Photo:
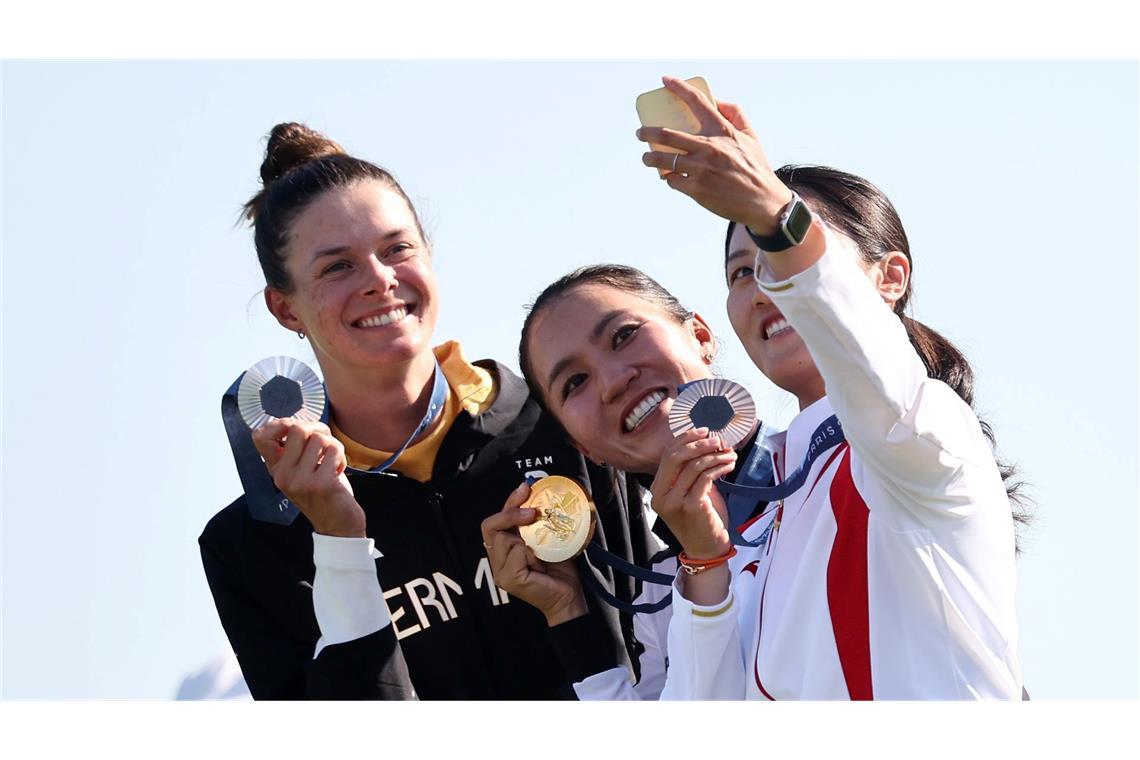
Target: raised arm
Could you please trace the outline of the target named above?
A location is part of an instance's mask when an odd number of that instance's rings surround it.
[[[853,244],[828,232],[816,217],[800,243],[775,253],[762,252],[757,263],[759,289],[777,306],[804,341],[825,384],[827,394],[852,447],[896,487],[907,491],[914,501],[949,509],[959,502],[954,485],[966,463],[995,470],[991,450],[971,409],[946,384],[930,379],[901,322],[885,302],[894,278],[903,283],[909,275],[909,261],[901,253],[889,254],[886,265],[862,265]],[[639,137],[686,151],[665,182],[717,214],[747,226],[757,237],[769,237],[778,231],[782,217],[792,208],[792,192],[771,169],[752,128],[738,108],[724,102],[715,107],[703,94],[679,80],[666,79],[666,86],[683,100],[703,124],[701,134],[692,135],[658,128],[641,128]],[[671,167],[673,154],[651,151],[642,157],[647,166]]]

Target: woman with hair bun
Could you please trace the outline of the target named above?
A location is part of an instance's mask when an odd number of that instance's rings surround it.
[[[288,526],[261,519],[244,495],[209,521],[199,541],[206,575],[225,629],[254,698],[385,698],[520,699],[570,697],[568,667],[558,660],[553,639],[580,640],[583,625],[595,634],[582,644],[629,663],[631,620],[587,597],[590,614],[569,622],[512,601],[493,581],[479,526],[528,475],[561,474],[589,487],[599,512],[598,541],[631,562],[645,563],[649,542],[639,497],[630,511],[625,481],[587,463],[531,399],[523,381],[495,361],[468,362],[456,341],[431,347],[440,304],[429,242],[409,199],[392,175],[303,125],[285,122],[272,129],[261,169],[262,189],[245,206],[266,283],[265,304],[280,324],[309,343],[322,370],[330,411],[329,424],[277,419],[256,430],[252,438],[277,487],[301,512]],[[633,582],[593,568],[583,559],[576,570],[594,574],[609,592],[628,602],[634,595]],[[433,391],[446,396],[434,415]]]
[[[642,157],[646,165],[667,170],[666,183],[731,222],[726,249],[729,316],[752,361],[776,384],[796,396],[801,410],[785,433],[768,437],[778,482],[803,483],[778,499],[766,549],[733,574],[723,559],[733,552],[720,498],[705,485],[709,499],[656,500],[653,507],[674,531],[691,566],[675,583],[668,647],[671,670],[665,697],[787,699],[898,699],[1021,698],[1023,691],[1017,650],[1015,528],[1007,470],[995,462],[991,434],[972,409],[972,374],[963,357],[943,337],[902,314],[911,291],[911,258],[900,221],[884,195],[860,177],[818,167],[770,169],[755,133],[736,106],[713,103],[684,82],[666,77],[665,86],[684,101],[702,125],[698,134],[642,127],[638,139],[675,148],[679,154],[651,150]],[[665,458],[682,465],[693,456],[677,444]]]

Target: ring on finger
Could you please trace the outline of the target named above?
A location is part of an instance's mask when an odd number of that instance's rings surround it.
[[[675,153],[673,159],[671,172],[677,172],[677,163],[680,153]]]

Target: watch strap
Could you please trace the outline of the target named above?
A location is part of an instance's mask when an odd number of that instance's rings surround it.
[[[761,236],[752,231],[749,227],[745,226],[747,233],[760,250],[771,253],[781,252],[801,243],[802,239],[796,240],[788,232],[787,223],[796,209],[797,205],[804,205],[799,195],[793,192],[792,199],[781,212],[777,231],[771,235]]]

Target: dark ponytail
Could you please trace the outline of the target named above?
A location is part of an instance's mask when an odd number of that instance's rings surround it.
[[[863,178],[831,168],[819,166],[787,165],[776,170],[776,174],[783,183],[804,198],[813,211],[830,227],[853,241],[867,264],[877,263],[893,250],[903,253],[911,264],[912,279],[903,295],[894,305],[894,310],[902,322],[912,345],[922,361],[929,376],[945,383],[973,409],[974,405],[974,373],[967,359],[946,337],[904,313],[912,294],[914,265],[905,231],[895,208],[883,192]],[[1032,504],[1022,491],[1024,483],[1018,479],[1016,467],[994,456],[1012,507],[1013,520],[1021,527],[1030,524]],[[992,448],[997,448],[992,427],[979,416],[979,423]],[[735,223],[730,223],[726,243],[730,241]]]

